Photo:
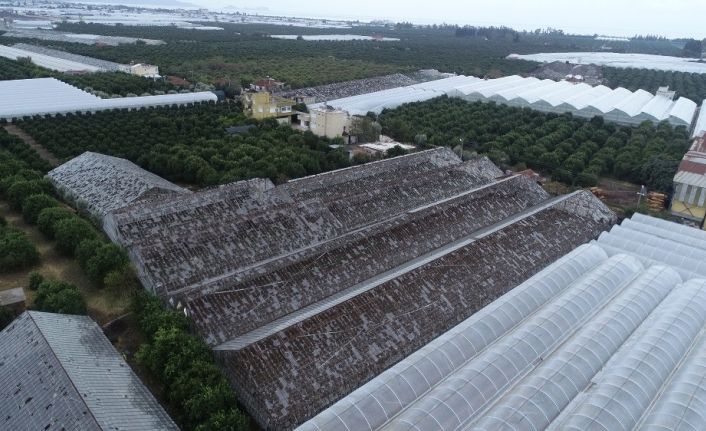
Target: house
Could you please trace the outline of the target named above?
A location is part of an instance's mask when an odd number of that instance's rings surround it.
[[[128,65],[127,69],[129,73],[133,75],[152,78],[156,78],[160,77],[159,72],[158,66],[138,63],[136,64]]]
[[[253,91],[260,92],[275,92],[283,89],[285,85],[284,83],[268,77],[267,78],[256,81],[249,86]]]
[[[706,137],[701,136],[694,141],[691,148],[685,155],[674,178],[674,193],[671,205],[671,212],[675,215],[690,220],[698,222],[702,227],[706,212]]]
[[[379,141],[372,143],[367,143],[359,145],[360,148],[367,153],[374,156],[382,156],[386,155],[388,151],[396,147],[399,147],[407,151],[414,150],[416,147],[412,145],[399,143],[388,137],[381,134]]]
[[[0,333],[0,428],[4,430],[77,430],[101,431],[116,430],[130,431],[147,430],[178,430],[177,426],[106,337],[99,326],[87,316],[80,316],[28,311],[20,316]]]
[[[260,120],[271,118],[276,118],[282,124],[290,124],[293,113],[292,108],[294,101],[292,100],[273,95],[268,92],[257,92],[253,93],[247,93],[243,95],[244,112],[250,117]]]
[[[304,129],[309,130],[316,135],[330,138],[334,138],[344,136],[349,136],[352,123],[351,117],[346,111],[324,106],[312,109],[308,114],[304,113],[299,115],[301,125]]]

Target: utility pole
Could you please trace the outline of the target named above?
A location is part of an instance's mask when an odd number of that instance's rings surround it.
[[[638,200],[636,210],[637,211],[639,210],[642,198],[647,196],[647,189],[644,184],[643,186],[642,184],[641,189],[637,194],[638,196]]]

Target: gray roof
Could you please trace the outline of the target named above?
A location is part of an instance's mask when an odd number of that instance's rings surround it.
[[[91,152],[86,152],[49,172],[47,177],[67,199],[79,205],[86,205],[86,209],[93,215],[101,219],[107,214],[113,211],[127,206],[135,202],[148,192],[157,189],[174,194],[185,194],[189,191],[141,168],[128,160]]]
[[[9,289],[4,291],[0,291],[0,306],[12,305],[24,302],[26,299],[23,288],[19,287],[17,288]]]
[[[290,429],[359,387],[403,358],[466,319],[491,301],[512,289],[576,246],[595,237],[615,222],[613,214],[591,194],[585,191],[547,200],[539,193],[525,187],[524,193],[494,186],[491,190],[512,202],[500,202],[487,194],[477,194],[466,199],[456,199],[452,206],[437,210],[437,216],[423,220],[429,230],[413,233],[410,225],[406,230],[421,244],[434,239],[436,226],[462,231],[462,236],[419,257],[351,287],[341,299],[336,293],[316,304],[312,312],[302,307],[303,315],[297,312],[234,339],[217,347],[216,352],[241,399],[256,420],[266,429]],[[297,299],[327,283],[328,267],[317,267],[318,263],[303,270],[325,274],[313,283],[301,283]],[[221,298],[217,292],[201,313],[218,315]],[[388,253],[382,240],[376,246],[365,249],[372,256],[382,260]],[[254,303],[253,309],[265,314],[274,300]],[[400,238],[392,238],[401,249],[410,247]],[[265,289],[266,284],[262,283],[246,288]],[[525,179],[527,186],[540,187]],[[321,260],[329,258],[321,253]],[[363,271],[365,265],[356,265]]]
[[[0,333],[0,430],[179,430],[175,424],[107,339],[97,324],[88,317],[30,311],[23,314]]]
[[[113,212],[106,219],[106,231],[127,248],[144,284],[190,315],[197,331],[213,346],[241,401],[264,429],[290,429],[323,409],[529,277],[577,245],[595,237],[614,222],[614,214],[587,191],[552,199],[535,183],[521,176],[502,178],[502,172],[486,158],[464,162],[448,148],[439,148],[299,179],[278,186],[266,181],[251,180]]]

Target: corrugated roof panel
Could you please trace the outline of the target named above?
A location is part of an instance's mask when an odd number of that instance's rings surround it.
[[[661,121],[667,119],[669,115],[669,112],[674,102],[670,99],[666,97],[662,96],[654,96],[651,101],[645,104],[642,109],[642,113],[649,115],[653,121]]]
[[[654,95],[646,91],[639,89],[631,95],[615,106],[616,110],[622,111],[625,115],[633,117],[638,115],[642,112],[642,108],[651,100],[654,98]]]
[[[550,80],[544,80],[542,85],[517,94],[516,99],[525,103],[531,105],[544,99],[545,96],[550,96],[554,93],[574,86],[572,84],[565,81],[560,81],[558,82]]]
[[[107,339],[97,324],[88,317],[30,311],[23,314],[0,334],[0,391],[2,395],[0,405],[0,428],[11,430],[57,429],[76,430],[178,430],[178,428]]]
[[[570,110],[579,110],[585,108],[589,103],[606,95],[612,91],[611,89],[605,86],[599,85],[576,95],[573,97],[567,98],[564,102],[560,103],[560,106],[566,106]]]
[[[604,95],[588,103],[588,105],[582,109],[588,111],[594,111],[600,114],[606,114],[613,110],[617,104],[632,94],[629,90],[619,87]]]
[[[547,85],[546,80],[540,80],[536,79],[526,79],[519,81],[515,81],[494,90],[494,94],[488,97],[489,99],[505,103],[517,97],[519,93],[523,93],[539,87],[543,87]]]
[[[503,85],[509,85],[516,82],[522,83],[525,78],[515,75],[489,80],[481,80],[468,84],[457,86],[452,92],[452,94],[462,97],[468,96],[470,93],[481,91],[489,87],[499,87]]]
[[[550,94],[544,95],[539,103],[545,103],[550,106],[554,107],[580,96],[593,89],[590,85],[582,83],[574,84],[569,87],[564,88]]]

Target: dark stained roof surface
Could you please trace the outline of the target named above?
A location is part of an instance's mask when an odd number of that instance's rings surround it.
[[[616,216],[588,192],[583,192],[552,199],[538,184],[522,176],[507,177],[485,157],[465,162],[447,148],[439,148],[295,180],[275,187],[269,180],[250,180],[178,197],[139,204],[111,214],[105,224],[111,237],[126,246],[145,285],[189,315],[198,331],[214,349],[243,403],[264,429],[290,429],[306,420],[534,274],[571,249],[595,237],[614,222]]]
[[[439,249],[419,266],[408,266],[397,274],[347,300],[284,328],[265,338],[237,345],[224,344],[216,352],[245,404],[262,426],[274,429],[289,429],[301,423],[499,297],[578,245],[594,238],[615,221],[614,215],[589,193],[580,192],[563,198],[546,202],[495,223],[489,218],[485,226],[457,241]],[[488,212],[479,212],[477,217],[488,217]]]
[[[86,152],[81,155],[47,173],[47,177],[67,199],[79,205],[84,205],[89,212],[101,220],[109,213],[134,203],[145,193],[157,189],[176,194],[189,193],[189,191],[139,167],[128,160],[91,152]]]

